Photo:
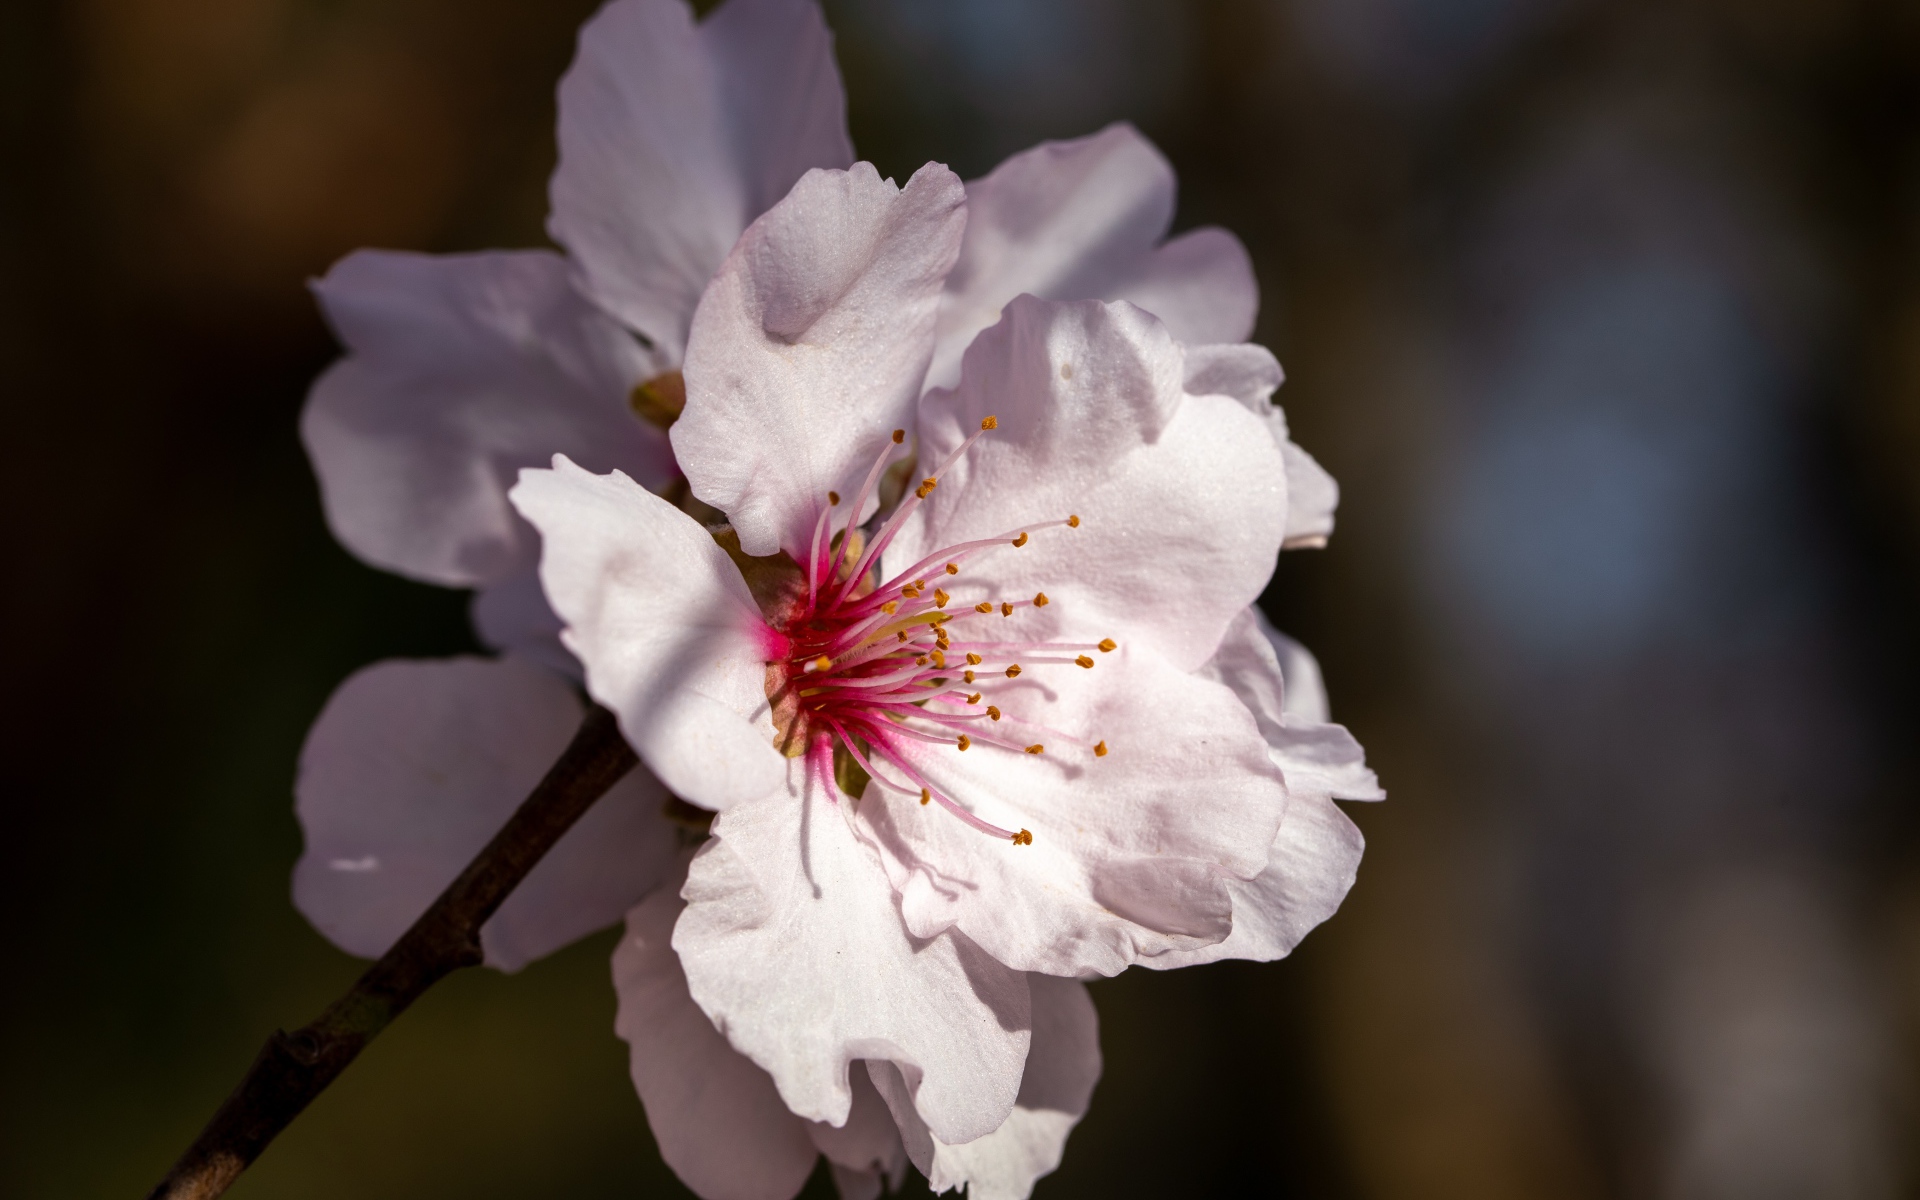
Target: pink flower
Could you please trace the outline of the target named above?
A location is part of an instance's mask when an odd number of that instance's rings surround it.
[[[1245,924],[1241,956],[1278,956],[1345,893],[1359,841],[1321,789],[1301,789],[1313,827],[1283,834],[1292,798],[1263,719],[1289,739],[1275,652],[1248,614],[1288,533],[1288,454],[1266,406],[1273,375],[1265,352],[1186,351],[1155,318],[1129,304],[1016,299],[967,352],[958,387],[922,394],[947,276],[960,252],[966,200],[958,179],[930,164],[902,190],[862,165],[812,173],[743,236],[710,286],[693,322],[686,371],[689,403],[671,438],[695,496],[729,514],[731,528],[717,536],[621,474],[596,475],[566,460],[524,473],[511,499],[542,534],[541,578],[594,697],[614,710],[645,763],[675,794],[721,813],[690,869],[672,939],[693,1000],[732,1046],[766,1071],[793,1115],[830,1126],[852,1121],[862,1094],[860,1059],[925,1171],[951,1170],[1014,1115],[1035,1028],[1035,977],[1051,997],[1071,978],[1210,954]],[[1350,739],[1335,731],[1325,774],[1341,789],[1377,794]],[[889,468],[912,453],[916,465],[900,503],[864,536]],[[656,1075],[635,1040],[636,1079]]]
[[[1199,230],[1168,241],[1175,180],[1160,154],[1127,125],[1021,153],[966,188],[964,235],[956,180],[936,172],[893,230],[867,229],[872,260],[849,254],[845,238],[877,210],[850,203],[829,226],[817,195],[749,237],[778,281],[727,256],[743,229],[808,169],[851,162],[830,38],[810,0],[729,0],[697,26],[680,0],[616,0],[586,25],[560,95],[560,148],[550,229],[567,250],[431,256],[361,251],[315,286],[348,354],[316,384],[302,424],[334,532],[363,560],[421,580],[476,589],[475,624],[505,658],[381,662],[343,683],[309,734],[297,791],[308,847],[295,873],[295,902],[330,939],[356,954],[380,954],[496,830],[578,724],[581,618],[567,647],[533,569],[541,541],[506,498],[521,468],[566,458],[660,491],[682,486],[663,423],[683,364],[695,399],[674,435],[702,464],[686,473],[757,548],[793,513],[810,539],[826,477],[861,475],[896,421],[925,461],[964,431],[911,415],[923,388],[959,382],[962,353],[982,329],[1001,323],[989,359],[1015,369],[1007,338],[1080,336],[1104,363],[1132,356],[1194,397],[1232,396],[1271,434],[1284,474],[1283,544],[1323,542],[1337,496],[1330,479],[1291,443],[1270,398],[1280,370],[1265,350],[1245,345],[1258,299],[1244,249],[1224,230]],[[774,753],[771,728],[719,716],[732,704],[765,705],[768,663],[805,679],[806,655],[768,640],[740,679],[713,668],[623,714],[652,766],[725,816],[725,851],[702,854],[681,901],[689,832],[660,816],[668,791],[641,769],[602,800],[482,930],[489,963],[509,971],[627,913],[628,934],[615,958],[622,1035],[664,1157],[703,1196],[789,1196],[824,1153],[846,1195],[872,1194],[910,1158],[940,1188],[967,1183],[973,1196],[1023,1196],[1057,1162],[1100,1071],[1094,1013],[1080,982],[1033,972],[1080,960],[1167,966],[1225,956],[1278,957],[1339,903],[1359,853],[1358,835],[1325,797],[1374,787],[1345,731],[1300,719],[1256,612],[1203,604],[1225,639],[1204,665],[1185,667],[1210,634],[1136,636],[1124,603],[1100,627],[1119,641],[1110,653],[1074,622],[1100,614],[1100,557],[1064,560],[1044,610],[1023,592],[1000,628],[1098,661],[1092,672],[1025,655],[999,722],[945,703],[905,725],[972,729],[965,773],[876,724],[873,705],[832,705],[877,774],[903,766],[929,783],[927,812],[874,784],[854,821],[819,774],[832,759]],[[1091,920],[1086,899],[1153,902],[1153,871],[1057,842],[1043,822],[1020,853],[1079,874],[1080,893],[1022,930],[935,886],[952,837],[964,832],[959,861],[1015,896],[1032,892],[1031,862],[998,879],[977,822],[1011,775],[976,763],[1033,711],[1016,702],[1061,673],[1103,683],[1062,695],[1060,721],[1101,717],[1106,676],[1157,671],[1221,702],[1216,680],[1241,699],[1290,789],[1268,854],[1241,846],[1208,882],[1205,912]],[[768,798],[796,793],[847,828],[820,849],[812,882],[831,878],[857,953],[899,956],[901,987],[858,998],[875,1012],[951,985],[948,1009],[905,1013],[898,1029],[810,1030],[775,1075],[733,1049],[754,1037],[751,1011],[722,1034],[701,1004],[754,978],[736,972],[751,904],[798,834]],[[974,446],[898,524],[879,569],[973,532],[1002,489],[985,481],[1043,444],[1010,423]],[[892,332],[807,322],[793,345],[830,343],[837,379],[791,362],[793,381],[851,437],[743,438],[780,414],[778,364],[753,359],[773,343],[736,306],[773,299],[776,328],[824,297],[857,323],[885,314]],[[657,665],[662,631],[686,650],[687,622],[640,622],[612,656]],[[873,274],[924,221],[946,222],[909,280]],[[722,261],[736,311],[711,302],[711,354],[689,348],[696,305]],[[818,566],[815,607],[822,621],[853,617],[873,596],[828,597],[832,568]],[[667,931],[679,923],[706,951],[686,957],[709,997],[697,1005]],[[921,1066],[977,1051],[990,1086]],[[701,365],[751,377],[729,413]],[[970,584],[1013,584],[984,550],[961,563]],[[867,167],[835,178],[848,197],[872,201],[884,187]],[[1019,297],[1127,299],[1148,310],[1041,306]],[[1066,545],[1036,524],[1020,567]],[[1153,820],[1149,799],[1135,799],[1134,826],[1116,826],[1122,844]],[[1049,770],[1076,750],[1049,732],[1040,744]],[[763,640],[793,623],[750,602]],[[643,489],[605,477],[593,483],[626,506]],[[810,746],[810,717],[785,723],[788,745]],[[878,660],[829,672],[843,693]],[[711,538],[697,534],[675,569],[713,553]],[[921,645],[946,656],[930,627],[918,626]],[[966,387],[927,410],[957,412]],[[604,655],[588,681],[620,676]],[[946,829],[907,824],[938,810]],[[934,603],[939,578],[906,606]],[[866,1068],[833,1064],[851,1046]]]

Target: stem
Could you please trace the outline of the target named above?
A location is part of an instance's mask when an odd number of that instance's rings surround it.
[[[387,953],[312,1023],[290,1034],[282,1030],[270,1036],[246,1075],[147,1200],[209,1200],[224,1193],[277,1135],[338,1077],[372,1039],[426,990],[453,971],[483,962],[479,931],[518,884],[597,799],[630,770],[637,761],[609,711],[595,705],[557,762],[493,839]]]

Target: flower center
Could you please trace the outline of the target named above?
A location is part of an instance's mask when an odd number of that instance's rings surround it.
[[[859,791],[861,777],[941,807],[974,828],[1018,845],[1032,844],[1029,830],[1006,830],[975,815],[940,786],[938,765],[925,753],[934,746],[1038,756],[1047,752],[1046,742],[1011,735],[1015,728],[1105,756],[1107,745],[1043,726],[1013,709],[1038,702],[1030,690],[1013,691],[1008,685],[1029,669],[1068,666],[1092,669],[1097,654],[1117,648],[1110,638],[1091,644],[997,640],[993,626],[1021,609],[1048,605],[1044,591],[1021,599],[992,598],[956,605],[943,584],[960,582],[970,561],[990,552],[1024,548],[1035,532],[1081,526],[1078,515],[940,549],[887,580],[876,580],[878,561],[914,510],[937,486],[939,478],[998,420],[992,417],[907,495],[868,543],[857,529],[830,537],[831,518],[841,499],[833,492],[818,516],[802,580],[795,579],[776,602],[761,601],[779,641],[769,663],[767,690],[786,753],[809,756],[815,769],[850,793]],[[875,462],[850,510],[857,515],[906,435],[897,429]]]

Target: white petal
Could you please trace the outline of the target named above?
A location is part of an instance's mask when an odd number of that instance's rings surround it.
[[[348,952],[371,958],[385,951],[502,826],[568,744],[582,717],[582,705],[564,679],[524,661],[462,658],[436,661],[386,661],[361,670],[336,689],[305,741],[295,791],[307,847],[293,875],[295,905],[331,940]],[[676,838],[659,812],[666,795],[644,769],[637,769],[600,800],[534,870],[481,931],[489,964],[511,971],[609,923],[660,881],[670,862]]]
[[[953,926],[1008,966],[1058,975],[1114,974],[1142,958],[1220,941],[1231,929],[1230,877],[1251,878],[1261,871],[1287,801],[1284,787],[1251,715],[1225,686],[1175,670],[1148,650],[1121,648],[1086,672],[1077,667],[1030,668],[1016,681],[981,679],[975,686],[1003,711],[1002,720],[973,724],[970,750],[895,737],[885,753],[904,759],[944,794],[997,827],[1031,832],[1028,846],[985,835],[935,805],[920,805],[917,787],[903,793],[885,783],[901,777],[881,764],[858,809],[900,894],[908,929],[923,937]],[[1106,741],[1108,753],[1100,757],[1064,736]],[[1021,747],[1038,743],[1045,752],[1026,754]]]
[[[1284,549],[1324,547],[1332,532],[1339,488],[1330,475],[1290,438],[1283,410],[1270,400],[1284,377],[1279,363],[1266,348],[1249,343],[1190,345],[1186,349],[1186,391],[1195,394],[1230,395],[1266,421],[1277,444],[1281,447],[1286,465],[1288,509]]]
[[[878,1200],[885,1189],[885,1177],[876,1170],[847,1168],[836,1162],[829,1162],[830,1171],[837,1193],[842,1200]]]
[[[1084,1114],[1101,1070],[1097,1016],[1084,983],[1035,974],[1029,977],[1033,1004],[1034,1038],[1016,1107],[998,1130],[966,1144],[950,1145],[931,1137],[908,1099],[892,1064],[873,1064],[872,1072],[907,1140],[917,1149],[918,1164],[936,1193],[963,1187],[969,1200],[1026,1200],[1037,1180],[1059,1167],[1068,1134]]]
[[[736,1047],[773,1075],[789,1108],[808,1119],[843,1125],[853,1102],[847,1070],[856,1059],[887,1059],[902,1066],[927,1123],[954,1141],[970,1140],[998,1127],[1012,1107],[1030,1038],[1026,976],[1004,968],[963,938],[951,933],[920,942],[907,937],[885,875],[870,848],[857,841],[839,804],[820,785],[802,786],[806,762],[793,759],[793,792],[737,805],[716,818],[712,838],[694,861],[684,893],[689,902],[673,936],[695,998]]]
[[[927,386],[951,387],[958,380],[963,352],[977,334],[997,322],[1006,303],[1023,293],[1056,300],[1129,300],[1159,316],[1181,341],[1238,341],[1251,333],[1258,295],[1247,254],[1233,235],[1217,229],[1194,230],[1162,245],[1175,211],[1175,178],[1171,167],[1153,144],[1131,126],[1120,122],[1086,138],[1046,142],[1008,158],[985,177],[967,184],[969,223],[959,262],[949,276],[941,307],[938,343]]]
[[[1172,169],[1157,149],[1131,126],[1120,122],[1081,139],[1045,142],[1008,158],[985,177],[966,184],[969,219],[960,257],[947,281],[940,308],[937,355],[927,385],[952,386],[958,379],[962,354],[976,334],[996,323],[1005,304],[1023,292],[1049,299],[1108,298],[1108,288],[1137,271],[1168,231],[1175,209],[1175,182]]]
[[[1307,549],[1324,547],[1332,533],[1339,494],[1337,484],[1330,474],[1303,449],[1289,439],[1281,443],[1286,461],[1289,502],[1285,549]]]
[[[1232,619],[1214,655],[1197,673],[1227,685],[1252,714],[1269,745],[1279,736],[1292,681],[1283,670],[1279,654],[1278,634],[1257,607],[1250,604]],[[1313,676],[1319,678],[1316,662]]]
[[[1320,795],[1302,794],[1293,796],[1272,846],[1267,868],[1252,881],[1233,880],[1228,884],[1233,900],[1233,930],[1220,944],[1144,960],[1143,965],[1155,969],[1171,969],[1231,958],[1269,961],[1284,957],[1315,927],[1334,913],[1354,882],[1365,842],[1359,830],[1334,803]]]
[[[1027,598],[1043,590],[1055,603],[1024,612],[1007,626],[1026,638],[1148,643],[1188,670],[1210,658],[1228,622],[1264,590],[1282,539],[1286,506],[1283,458],[1260,419],[1227,397],[1185,395],[1183,352],[1159,322],[1130,304],[1052,303],[1023,297],[1010,304],[1001,323],[975,340],[958,390],[929,392],[920,405],[921,458],[937,462],[992,414],[999,424],[964,456],[919,508],[885,558],[891,572],[943,547],[1078,514],[1081,527],[1043,530],[1024,548],[995,549],[976,559],[950,587],[971,604],[975,579],[983,582],[993,600]]]
[[[585,289],[610,311],[651,339],[669,361],[678,362],[700,293],[744,227],[810,167],[845,167],[852,157],[844,120],[844,102],[829,38],[816,6],[806,0],[732,0],[698,27],[683,0],[613,0],[582,27],[576,59],[559,88],[560,163],[552,179],[550,233],[573,252]]]
[[[1184,233],[1159,247],[1136,275],[1115,284],[1102,298],[1129,301],[1159,316],[1178,340],[1189,343],[1239,342],[1252,335],[1258,310],[1258,289],[1249,254],[1235,235],[1219,227],[1205,227]]]
[[[1085,985],[1077,981],[1037,975],[1029,978],[1033,997],[1034,1039],[1016,1108],[999,1130],[969,1144],[936,1146],[929,1182],[934,1191],[964,1186],[968,1200],[1026,1200],[1038,1179],[1059,1167],[1069,1133],[1084,1114],[1101,1071],[1097,1016]]]
[[[898,1067],[886,1060],[873,1060],[866,1063],[866,1072],[891,1112],[910,1160],[925,1175],[931,1175],[936,1142],[914,1107],[913,1095]]]
[[[894,428],[905,426],[926,369],[941,284],[954,259],[965,222],[964,191],[956,176],[934,163],[922,168],[902,190],[862,162],[848,171],[813,171],[743,235],[699,304],[685,368],[688,404],[671,433],[672,445],[696,496],[728,513],[747,555],[767,555],[781,549],[802,558],[829,490],[851,492]]]
[[[560,642],[564,624],[545,599],[535,563],[474,593],[469,612],[476,634],[484,645],[499,652],[511,653],[544,665],[575,681],[584,680],[584,672],[575,656]]]
[[[1313,927],[1331,916],[1352,885],[1364,846],[1362,834],[1330,798],[1369,800],[1385,798],[1357,743],[1343,727],[1322,723],[1326,707],[1317,664],[1304,648],[1274,631],[1257,609],[1250,608],[1230,629],[1216,657],[1202,673],[1225,683],[1253,712],[1287,781],[1290,798],[1265,869],[1255,880],[1229,882],[1233,905],[1233,933],[1218,945],[1166,954],[1145,964],[1159,970],[1231,958],[1267,961],[1286,956]]]
[[[1229,343],[1196,343],[1185,346],[1184,389],[1193,395],[1225,395],[1237,400],[1257,415],[1264,415],[1271,407],[1271,398],[1286,378],[1282,366],[1267,347],[1245,342]]]
[[[1347,800],[1373,801],[1386,798],[1373,772],[1365,767],[1363,749],[1345,728],[1324,722],[1327,706],[1318,664],[1304,647],[1274,630],[1259,610],[1251,606],[1235,619],[1215,656],[1200,673],[1229,687],[1253,714],[1292,793]]]
[[[547,596],[566,624],[562,642],[584,665],[589,693],[619,716],[622,731],[647,765],[674,794],[714,810],[779,788],[785,775],[764,693],[768,631],[739,571],[706,530],[682,512],[619,473],[598,477],[557,456],[553,470],[525,470],[510,499],[543,536],[540,576]]]
[[[829,1159],[844,1199],[851,1189],[859,1194],[877,1195],[883,1180],[896,1189],[903,1180],[908,1160],[898,1128],[886,1104],[865,1071],[856,1064],[849,1069],[852,1104],[845,1125],[836,1126],[820,1122],[804,1123],[810,1138],[819,1151]]]
[[[1275,653],[1284,683],[1282,714],[1309,724],[1320,724],[1330,722],[1330,706],[1321,669],[1316,659],[1302,644],[1272,628],[1256,607],[1249,610]]]
[[[628,411],[627,395],[656,366],[637,342],[570,288],[563,259],[540,251],[441,256],[362,250],[340,261],[313,289],[347,352],[315,382],[301,419],[301,435],[319,477],[329,526],[344,545],[372,565],[447,586],[470,586],[500,579],[533,563],[535,541],[504,499],[519,469],[564,452],[601,470],[620,467],[650,485],[667,480],[673,468],[664,436]]]
[[[726,0],[699,25],[699,39],[715,65],[734,155],[746,184],[749,217],[756,217],[783,198],[798,179],[810,169],[845,169],[854,163],[854,150],[846,125],[844,91],[833,56],[833,40],[815,0]]]
[[[674,889],[661,888],[628,914],[626,935],[613,955],[614,984],[620,1001],[614,1029],[630,1046],[631,1073],[663,1158],[687,1186],[707,1200],[788,1200],[802,1188],[818,1157],[806,1123],[785,1108],[770,1076],[730,1046],[690,996],[680,962],[670,945],[673,925],[683,906]]]

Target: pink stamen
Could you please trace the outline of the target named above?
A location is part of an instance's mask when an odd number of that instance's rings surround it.
[[[834,746],[843,748],[878,784],[903,793],[915,791],[981,832],[1029,845],[1031,833],[1002,829],[969,812],[927,776],[939,756],[910,749],[923,744],[957,752],[975,746],[991,752],[1041,753],[1040,744],[1022,745],[1004,730],[1043,728],[981,702],[988,684],[1001,683],[1017,655],[1022,664],[1054,665],[1076,661],[1062,656],[1101,648],[1092,644],[1037,641],[999,642],[986,637],[988,625],[967,641],[954,641],[947,629],[957,621],[1030,606],[1045,600],[995,601],[983,615],[974,603],[957,602],[938,586],[970,559],[996,547],[1023,547],[1033,531],[1080,524],[1078,518],[1035,524],[994,537],[949,545],[861,595],[882,556],[919,505],[982,434],[996,423],[990,418],[939,464],[891,513],[858,556],[849,549],[857,532],[853,523],[883,476],[905,434],[881,448],[852,502],[847,522],[832,545],[838,495],[817,516],[806,564],[806,604],[798,616],[778,621],[768,653],[798,711],[793,720],[813,723],[807,752],[809,773],[831,782]],[[1053,744],[1087,746],[1086,740],[1047,730]],[[1009,703],[1033,699],[1033,693],[1017,692]]]
[[[903,443],[904,431],[897,429],[883,446],[856,495],[849,511],[848,534],[843,535],[841,541],[834,554],[834,561],[825,579],[830,582],[845,561],[847,547],[850,540],[851,523],[858,518],[866,500],[886,467],[895,447]],[[864,572],[857,571],[848,576],[848,587],[843,589],[836,602],[843,600],[853,584]],[[808,612],[813,611],[813,601],[810,594]]]
[[[989,823],[959,805],[932,784],[894,753],[893,748],[880,741],[869,738],[869,744],[896,769],[903,773],[947,811],[975,829],[995,837],[1012,839],[1017,836],[1014,832]],[[870,764],[863,762],[863,767],[870,776],[904,794],[911,795],[913,789],[895,785],[870,768]],[[842,737],[847,741],[849,750],[858,762],[863,761],[842,732]]]

